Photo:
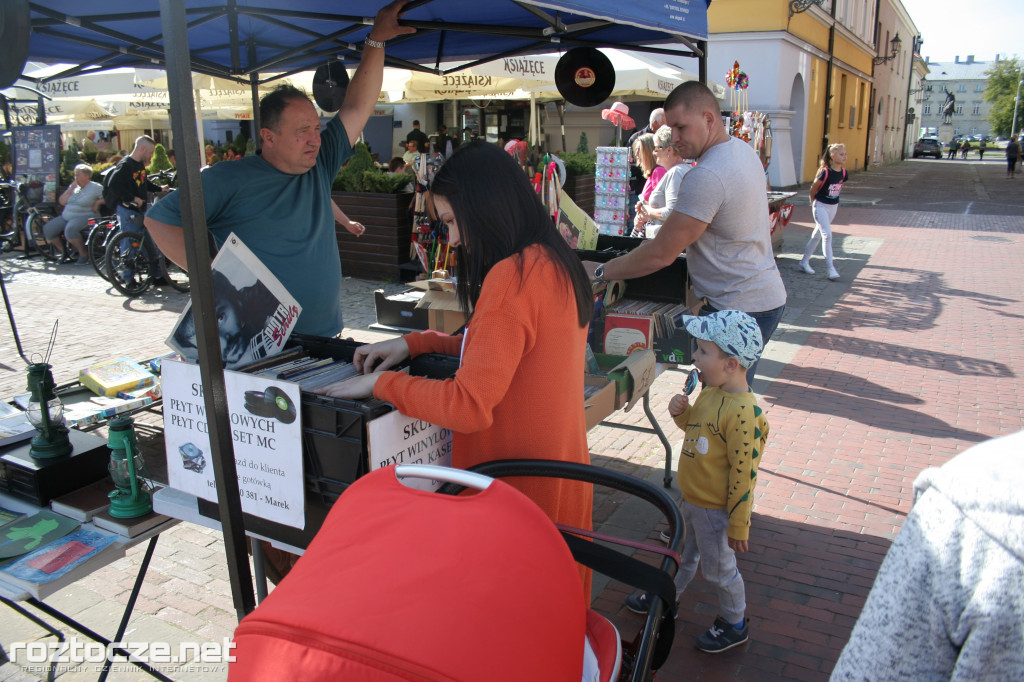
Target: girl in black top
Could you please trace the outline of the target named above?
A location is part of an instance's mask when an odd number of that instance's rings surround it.
[[[818,172],[810,189],[810,196],[815,227],[805,248],[799,267],[808,274],[815,274],[808,260],[820,241],[830,281],[840,278],[834,266],[833,257],[831,225],[837,211],[841,189],[848,176],[845,166],[847,154],[844,144],[838,143],[828,146],[823,156]]]

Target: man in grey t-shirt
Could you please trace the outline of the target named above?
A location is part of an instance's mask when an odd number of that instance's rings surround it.
[[[604,280],[630,279],[643,276],[670,265],[680,253],[687,249],[687,266],[696,295],[704,300],[702,315],[729,308],[749,313],[758,323],[765,345],[775,330],[785,308],[787,294],[772,253],[764,171],[758,156],[749,145],[728,135],[721,120],[718,102],[706,85],[691,81],[678,86],[665,101],[666,124],[672,128],[672,141],[681,157],[698,159],[698,163],[682,180],[679,199],[656,236],[627,254],[603,264],[584,263],[591,275]],[[747,372],[748,383],[753,381],[756,363]]]

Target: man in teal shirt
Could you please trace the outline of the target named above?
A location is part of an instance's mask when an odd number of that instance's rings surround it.
[[[322,130],[314,105],[301,90],[283,85],[264,97],[260,103],[262,154],[210,167],[201,174],[208,228],[219,246],[233,231],[282,283],[302,307],[295,332],[330,337],[339,334],[343,325],[340,302],[341,268],[330,198],[331,184],[339,168],[352,154],[352,148],[377,103],[383,79],[384,42],[415,29],[398,25],[398,14],[405,0],[395,1],[378,12],[359,66],[350,83],[340,110]],[[165,256],[184,268],[186,264],[180,202],[177,191],[156,204],[147,215],[144,223]]]

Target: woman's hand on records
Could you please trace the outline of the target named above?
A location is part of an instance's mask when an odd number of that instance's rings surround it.
[[[382,373],[377,372],[372,374],[357,375],[348,379],[331,384],[315,391],[332,397],[350,399],[364,399],[372,396],[375,385]]]
[[[409,358],[410,354],[408,345],[402,336],[391,340],[361,346],[356,349],[353,356],[353,363],[357,371],[367,374],[390,369]]]

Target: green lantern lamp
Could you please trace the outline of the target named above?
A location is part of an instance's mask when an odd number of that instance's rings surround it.
[[[67,456],[74,450],[69,440],[69,431],[64,423],[63,404],[54,392],[55,384],[51,371],[52,365],[42,362],[30,364],[28,368],[28,387],[30,398],[27,408],[27,416],[30,422],[39,432],[32,439],[29,453],[33,458],[47,460]]]
[[[148,476],[144,462],[139,452],[132,418],[121,414],[108,423],[108,446],[111,451],[111,459],[108,468],[116,488],[109,494],[110,500],[109,513],[113,518],[135,518],[152,512],[152,503],[151,492],[154,486]]]

